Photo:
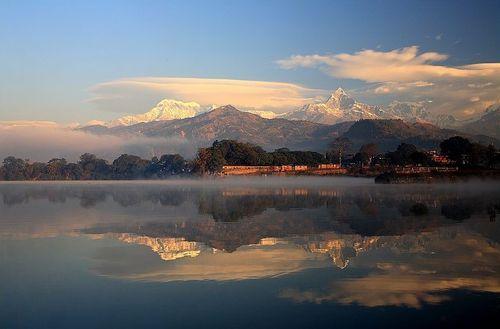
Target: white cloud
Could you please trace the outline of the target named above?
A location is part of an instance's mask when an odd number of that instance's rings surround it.
[[[137,136],[129,136],[123,137],[103,135],[104,136],[95,135],[76,130],[70,127],[52,122],[40,121],[0,121],[0,161],[8,156],[12,156],[35,161],[47,161],[52,158],[58,158],[63,157],[73,162],[83,153],[90,152],[111,160],[123,153],[135,154],[146,158],[167,153],[180,153],[189,157],[194,154],[196,146],[185,139],[175,138],[156,138]]]
[[[320,68],[332,76],[339,78],[357,79],[369,82],[403,82],[426,81],[433,79],[460,78],[470,78],[493,77],[500,72],[500,63],[484,63],[454,67],[431,64],[448,59],[448,55],[432,52],[418,53],[419,49],[416,45],[386,52],[371,50],[363,50],[350,55],[345,53],[334,55],[295,55],[283,60],[279,60],[278,64],[283,68],[288,69],[300,67],[313,68]]]
[[[363,50],[350,55],[345,53],[328,55],[295,55],[277,62],[283,69],[306,68],[316,68],[335,78],[352,79],[361,80],[369,85],[367,94],[390,94],[401,99],[407,98],[433,100],[433,109],[437,112],[443,112],[452,113],[458,116],[483,111],[487,106],[500,101],[500,63],[480,63],[458,66],[437,65],[448,59],[448,55],[435,52],[420,52],[417,45],[385,52],[376,50]],[[482,100],[474,102],[473,107],[469,100],[474,97]]]
[[[117,112],[138,113],[143,112],[155,104],[159,99],[168,98],[184,101],[194,101],[204,106],[232,104],[237,107],[251,109],[263,109],[280,111],[294,108],[313,101],[320,95],[326,95],[328,91],[308,88],[293,83],[224,79],[188,78],[164,77],[139,77],[120,79],[103,83],[93,86],[89,91],[94,95],[89,101],[98,105],[100,108]]]

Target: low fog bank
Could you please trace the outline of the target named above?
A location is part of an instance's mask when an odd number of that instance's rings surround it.
[[[95,135],[60,126],[12,126],[0,124],[0,161],[9,156],[14,156],[19,158],[45,162],[53,158],[65,158],[69,161],[76,161],[82,153],[93,153],[99,157],[111,160],[124,153],[140,156],[147,159],[169,153],[178,153],[187,158],[192,158],[196,152],[196,146],[185,139],[178,138],[144,137],[134,136],[123,137],[104,135]]]

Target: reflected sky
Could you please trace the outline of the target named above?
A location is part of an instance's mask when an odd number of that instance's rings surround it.
[[[280,316],[291,315],[305,308],[321,314],[347,308],[352,312],[370,309],[393,313],[396,318],[402,310],[411,309],[426,313],[441,307],[470,307],[466,299],[483,306],[486,318],[496,318],[490,308],[499,308],[500,284],[500,228],[497,218],[500,208],[500,190],[497,183],[486,182],[434,185],[375,185],[370,180],[350,178],[255,178],[250,179],[178,180],[155,182],[128,182],[14,183],[0,184],[0,201],[1,291],[12,302],[7,305],[4,297],[0,301],[5,310],[0,312],[0,318],[10,324],[25,323],[14,316],[20,312],[15,306],[24,303],[40,308],[36,301],[28,298],[29,290],[18,293],[15,289],[28,284],[34,291],[53,292],[67,298],[68,286],[100,285],[107,294],[114,284],[127,284],[130,289],[153,285],[166,289],[210,287],[213,293],[228,293],[224,288],[231,285],[232,298],[244,298],[240,294],[267,294],[267,298],[280,307]],[[82,298],[93,298],[96,292],[78,291]],[[59,314],[54,301],[48,313]],[[220,327],[232,327],[228,318]],[[475,294],[474,298],[464,299],[463,294]],[[190,296],[185,294],[180,298],[188,302]],[[102,319],[89,325],[99,327]],[[251,281],[252,291],[245,289]]]

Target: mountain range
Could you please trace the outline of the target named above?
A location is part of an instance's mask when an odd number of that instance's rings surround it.
[[[425,102],[408,102],[394,101],[386,106],[380,106],[370,105],[359,102],[353,98],[340,87],[334,92],[333,92],[326,102],[318,103],[308,104],[294,111],[286,113],[281,117],[292,120],[303,120],[326,124],[333,124],[348,121],[355,121],[365,119],[400,119],[409,122],[420,122],[431,123],[440,127],[456,127],[459,123],[457,119],[451,115],[434,115],[427,110]]]
[[[266,119],[258,115],[241,111],[230,105],[226,105],[190,118],[142,123],[126,126],[117,126],[111,127],[100,125],[87,126],[79,129],[90,133],[123,136],[140,135],[150,137],[161,137],[186,139],[199,146],[207,146],[215,140],[230,139],[253,143],[271,149],[282,147],[297,149],[324,150],[329,142],[342,134],[351,126],[352,122],[341,123],[336,125],[326,125],[305,121],[293,121],[280,118],[274,119]]]
[[[122,136],[137,136],[175,138],[185,139],[191,144],[197,147],[209,146],[214,140],[231,139],[257,144],[269,150],[282,147],[305,150],[324,151],[333,140],[338,137],[348,137],[352,142],[354,152],[363,144],[374,142],[379,144],[381,151],[387,151],[395,149],[402,141],[414,144],[418,147],[428,149],[437,148],[441,140],[454,136],[459,135],[485,143],[498,143],[496,139],[484,136],[465,133],[450,129],[443,129],[429,123],[421,122],[407,122],[400,119],[364,119],[357,121],[342,122],[330,125],[301,120],[290,120],[283,118],[267,119],[255,114],[241,111],[230,105],[226,105],[207,112],[188,118],[139,123],[128,126],[107,126],[99,125],[87,126],[79,129],[89,133]]]
[[[338,123],[368,119],[374,120],[397,119],[412,123],[418,122],[423,123],[430,123],[442,128],[464,129],[464,131],[485,134],[497,137],[500,133],[496,125],[499,116],[494,113],[500,109],[500,104],[490,106],[486,111],[487,117],[476,120],[458,120],[453,115],[445,114],[433,114],[427,108],[426,102],[410,102],[394,101],[385,106],[370,105],[357,101],[341,88],[337,88],[325,102],[307,104],[296,110],[284,113],[277,113],[272,111],[245,109],[246,112],[256,114],[267,119],[275,119],[279,118],[291,120],[306,121],[330,125]],[[204,107],[195,102],[186,102],[169,99],[164,99],[149,111],[143,114],[129,115],[107,122],[99,122],[99,124],[108,127],[129,126],[140,123],[190,118],[216,108],[216,106]],[[482,127],[488,127],[484,131]]]

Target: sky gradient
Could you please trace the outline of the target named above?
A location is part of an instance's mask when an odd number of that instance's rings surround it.
[[[498,101],[499,85],[500,6],[498,1],[180,1],[134,1],[60,0],[30,1],[2,0],[0,4],[0,120],[49,120],[63,123],[76,122],[84,123],[92,119],[110,120],[124,114],[145,112],[163,98],[174,95],[186,101],[200,101],[200,93],[209,93],[214,79],[226,79],[226,89],[216,89],[221,99],[207,99],[203,102],[226,104],[222,96],[227,92],[227,99],[235,105],[280,111],[291,110],[302,103],[321,97],[341,85],[361,100],[382,103],[395,99],[434,102],[436,111],[449,112],[459,116],[472,115],[487,105]],[[234,92],[242,83],[243,79],[252,97],[238,100]],[[396,65],[409,75],[388,75],[384,68]],[[163,85],[163,80],[190,77],[174,87]],[[276,99],[277,94],[283,103],[260,101],[256,99]],[[124,87],[123,81],[136,81],[135,85],[128,84]]]

